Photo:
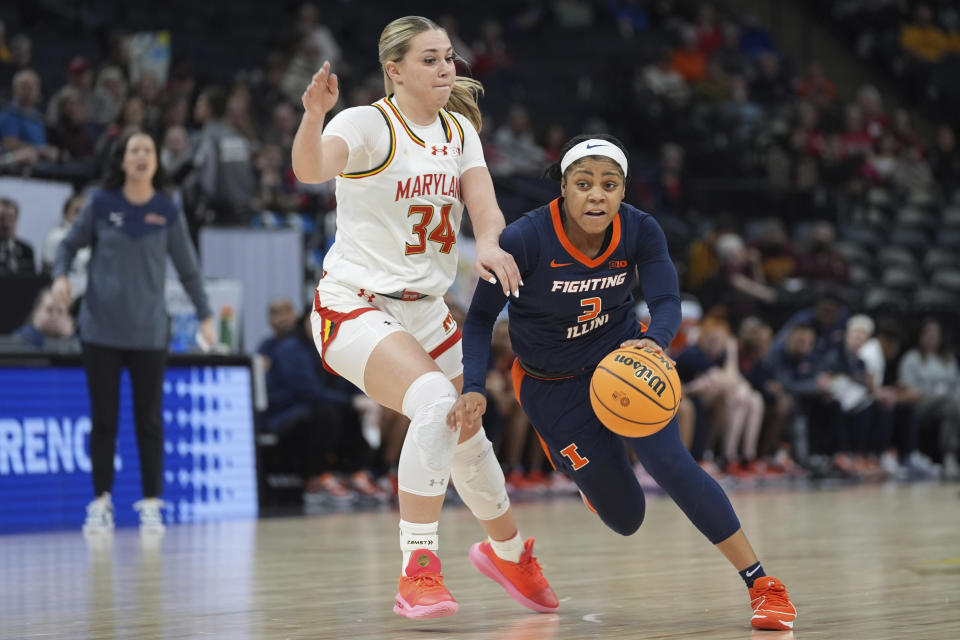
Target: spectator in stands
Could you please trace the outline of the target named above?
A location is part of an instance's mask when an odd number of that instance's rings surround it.
[[[899,41],[901,48],[920,62],[927,63],[937,63],[952,49],[950,41],[946,33],[934,22],[933,13],[929,5],[925,4],[920,4],[916,7],[914,23],[904,24],[900,30]]]
[[[6,36],[6,24],[0,19],[0,65],[5,65],[10,64],[13,59],[13,56],[8,46]]]
[[[797,263],[797,256],[781,218],[771,217],[764,221],[756,238],[752,243],[752,248],[758,252],[765,281],[772,286],[778,285],[785,279],[793,276],[795,272]]]
[[[219,224],[247,224],[252,213],[252,198],[255,188],[250,143],[244,136],[224,120],[226,113],[226,95],[220,87],[208,87],[201,92],[195,106],[194,117],[203,127],[198,136],[193,163],[194,170],[185,186],[190,192],[192,207],[198,219]]]
[[[265,417],[266,430],[295,445],[298,469],[303,479],[308,499],[328,498],[337,501],[349,501],[357,490],[362,494],[382,495],[368,472],[355,465],[369,462],[371,452],[363,445],[359,422],[352,406],[352,394],[331,387],[320,365],[320,360],[309,336],[309,317],[300,322],[292,302],[284,297],[270,301],[269,319],[274,335],[261,344],[258,351],[265,359],[268,406]],[[337,477],[333,471],[336,466],[349,474],[346,482]]]
[[[944,338],[940,322],[934,319],[926,319],[922,325],[917,346],[906,353],[900,362],[898,374],[899,382],[908,389],[915,404],[915,413],[918,426],[921,430],[935,430],[937,454],[942,456],[944,478],[951,480],[960,478],[960,466],[957,459],[960,452],[960,375],[956,359]]]
[[[583,29],[592,26],[594,22],[594,13],[590,3],[583,0],[554,0],[552,3],[552,10],[556,21],[559,26],[566,29]]]
[[[671,68],[685,79],[687,83],[693,84],[703,79],[706,74],[707,55],[699,48],[698,37],[695,28],[689,25],[684,25],[680,31],[681,46],[673,51],[671,57]]]
[[[19,206],[17,202],[5,197],[0,197],[0,276],[26,274],[34,274],[36,270],[33,248],[26,242],[16,237],[16,229],[19,218]]]
[[[290,156],[277,144],[267,144],[262,147],[255,162],[258,179],[258,191],[253,200],[254,207],[259,210],[285,213],[296,211],[300,203],[300,197],[293,189],[288,178],[286,163]]]
[[[94,192],[58,248],[52,275],[54,295],[62,305],[69,305],[73,291],[67,274],[79,248],[92,246],[87,289],[81,305],[79,323],[91,409],[90,443],[94,498],[87,508],[86,531],[104,531],[113,529],[113,507],[110,495],[113,485],[120,382],[123,367],[129,370],[133,392],[133,404],[140,460],[143,500],[135,504],[144,531],[162,531],[163,447],[163,384],[169,341],[169,324],[163,296],[169,256],[197,312],[201,337],[209,346],[217,343],[213,320],[194,249],[190,241],[184,216],[177,204],[162,192],[166,182],[153,139],[144,133],[133,133],[120,140],[114,147],[102,189]]]
[[[826,138],[819,125],[819,115],[815,106],[810,101],[801,101],[797,106],[797,122],[792,137],[792,144],[795,152],[818,158],[824,153]]]
[[[857,103],[861,110],[866,130],[875,141],[891,128],[889,119],[885,113],[883,107],[881,94],[873,85],[865,84],[858,89],[857,96]]]
[[[719,63],[728,76],[746,76],[750,70],[750,64],[749,60],[740,47],[740,28],[734,21],[725,21],[723,25],[723,46],[714,53],[711,58]]]
[[[514,61],[503,38],[503,28],[498,21],[491,19],[483,22],[480,29],[480,39],[472,46],[476,57],[473,72],[477,77],[481,77],[494,71],[511,67]]]
[[[935,188],[934,178],[932,169],[924,158],[922,148],[914,145],[901,149],[892,177],[892,184],[904,195],[908,197],[912,195],[933,196]]]
[[[45,273],[52,273],[56,257],[56,253],[62,240],[67,234],[86,202],[86,195],[79,193],[71,196],[64,204],[61,223],[49,231],[44,242],[42,254],[42,268]],[[74,298],[81,296],[86,289],[87,269],[91,254],[91,247],[82,247],[77,251],[68,273]]]
[[[543,138],[543,146],[545,162],[550,163],[558,161],[561,156],[560,152],[563,145],[567,138],[566,132],[562,124],[554,122],[546,128]]]
[[[48,127],[49,141],[52,146],[58,149],[61,160],[83,162],[93,158],[95,146],[94,128],[88,124],[85,110],[79,94],[72,86],[66,86],[58,93],[56,100],[56,120]]]
[[[192,156],[187,131],[183,125],[172,125],[167,127],[164,135],[160,157],[161,164],[175,184],[180,184],[188,172],[192,170]]]
[[[42,114],[36,106],[40,98],[40,79],[36,72],[31,69],[23,69],[14,76],[12,83],[13,97],[10,103],[0,114],[0,139],[5,150],[14,151],[24,147],[34,147],[41,158],[52,160],[57,159],[57,149],[47,144],[46,130]]]
[[[798,256],[795,276],[812,280],[842,284],[847,283],[849,275],[849,266],[845,257],[835,249],[835,232],[832,224],[824,220],[815,224],[810,233],[806,247]]]
[[[19,34],[11,38],[9,48],[10,60],[0,66],[0,100],[7,98],[9,96],[7,87],[10,87],[13,79],[20,71],[26,70],[31,68],[32,56],[32,42],[29,36],[25,34]]]
[[[766,284],[759,252],[754,249],[748,249],[740,236],[734,233],[724,233],[717,238],[716,249],[719,265],[719,272],[715,285],[717,289],[718,302],[726,308],[728,321],[736,325],[746,316],[757,315],[762,306],[772,304],[777,300],[777,292]]]
[[[50,345],[50,341],[63,341],[72,337],[76,331],[73,320],[69,314],[68,307],[54,297],[49,288],[45,288],[39,294],[27,323],[15,331],[12,336],[24,344],[41,349]],[[79,351],[79,344],[74,341],[73,345],[64,345],[67,349]]]
[[[282,53],[274,51],[267,55],[264,65],[262,76],[254,75],[255,82],[252,93],[257,117],[260,122],[265,122],[272,117],[274,107],[281,102],[288,102],[284,88],[284,79],[286,71],[286,59]]]
[[[127,98],[117,116],[116,120],[105,129],[96,145],[96,156],[100,159],[97,166],[105,166],[108,159],[112,154],[113,148],[117,141],[125,138],[135,132],[144,132],[145,116],[145,107],[141,98],[135,94]]]
[[[777,54],[777,48],[769,31],[762,26],[757,15],[752,13],[745,16],[744,23],[740,35],[740,49],[750,57],[755,58],[767,53]]]
[[[717,22],[716,11],[711,4],[704,2],[699,6],[695,27],[698,43],[698,47],[707,57],[711,56],[724,45],[724,34]]]
[[[127,87],[125,78],[121,70],[116,67],[108,66],[101,69],[94,90],[93,111],[86,115],[94,121],[102,126],[108,125],[116,120],[126,99],[126,91]]]
[[[96,108],[96,103],[93,92],[93,73],[90,63],[86,58],[78,56],[71,59],[67,66],[67,84],[62,87],[50,98],[46,114],[46,122],[48,126],[55,126],[59,121],[60,98],[66,92],[72,93],[80,103],[85,118],[92,118]]]
[[[757,317],[748,317],[741,323],[739,332],[740,348],[740,370],[751,385],[764,398],[764,417],[757,449],[758,463],[755,467],[756,471],[763,472],[770,468],[797,474],[801,471],[791,457],[790,424],[794,416],[795,405],[793,397],[778,379],[770,358],[773,341],[773,329]]]
[[[957,149],[956,138],[953,128],[948,124],[942,122],[937,129],[933,147],[930,153],[930,162],[935,179],[941,190],[944,197],[948,197],[960,187],[960,153]]]
[[[227,100],[227,111],[226,122],[254,144],[259,138],[258,127],[252,109],[252,100],[249,87],[244,82],[238,82],[233,85]]]
[[[896,138],[890,132],[882,135],[877,144],[877,149],[868,151],[865,161],[861,168],[861,174],[875,184],[887,185],[891,183],[899,161]]]
[[[263,144],[271,144],[279,146],[285,158],[285,165],[289,164],[293,140],[298,126],[298,115],[295,109],[290,103],[280,102],[274,108],[271,115],[270,124],[263,137]]]
[[[821,64],[815,61],[799,79],[796,85],[796,91],[797,95],[811,102],[818,110],[822,110],[830,106],[837,98],[837,88],[824,74]]]
[[[750,84],[750,94],[755,101],[764,106],[769,107],[784,103],[792,93],[788,81],[783,72],[780,59],[776,53],[767,52],[761,54],[756,58],[757,66],[757,73]]]
[[[863,159],[870,153],[873,145],[873,138],[867,130],[864,120],[862,109],[856,104],[848,104],[845,109],[845,123],[842,138],[844,152],[847,157]]]
[[[829,352],[842,346],[844,339],[844,334],[849,313],[842,298],[834,288],[826,288],[819,291],[814,306],[799,311],[789,318],[777,334],[775,341],[775,350],[786,342],[794,326],[799,325],[810,327],[814,332],[814,353],[820,361]],[[802,336],[796,340],[805,345],[805,336]],[[802,350],[796,349],[797,353]]]
[[[889,408],[877,400],[873,377],[858,354],[872,335],[874,328],[874,321],[866,315],[854,315],[847,323],[843,348],[830,352],[822,364],[822,368],[830,377],[830,393],[839,404],[843,414],[843,424],[837,444],[838,454],[835,459],[840,468],[853,474],[869,477],[877,477],[883,474],[879,462],[879,456],[890,447],[892,436],[892,414]]]
[[[135,87],[135,94],[142,101],[144,112],[144,121],[143,128],[156,138],[161,132],[162,111],[161,106],[161,94],[162,88],[159,81],[154,73],[149,71],[143,71]]]
[[[348,69],[342,56],[342,50],[331,29],[318,21],[318,10],[314,4],[308,2],[300,5],[297,16],[296,32],[300,39],[306,39],[311,45],[316,47],[317,55],[321,63],[328,60],[333,67],[338,69],[338,73],[349,73]],[[313,68],[319,68],[319,64]]]
[[[726,322],[715,318],[707,318],[701,326],[701,333],[697,344],[686,348],[676,359],[677,371],[683,384],[684,393],[701,398],[708,415],[716,417],[711,428],[722,440],[722,456],[726,463],[725,471],[730,474],[744,476],[750,474],[749,468],[757,458],[757,447],[763,416],[763,400],[760,394],[752,389],[740,372],[737,341]]]
[[[695,85],[694,89],[698,95],[703,97],[713,103],[720,103],[728,99],[730,91],[730,85],[729,80],[719,63],[713,60],[708,60],[706,72],[705,76]]]
[[[283,82],[284,98],[287,102],[297,104],[303,87],[307,85],[315,72],[324,63],[323,52],[323,44],[316,39],[309,36],[302,36],[299,44],[285,71]]]
[[[730,98],[721,105],[718,112],[723,129],[730,132],[735,142],[743,146],[752,141],[762,123],[765,112],[764,108],[751,99],[747,82],[743,76],[732,76],[730,80]]]
[[[671,52],[665,48],[658,56],[655,61],[643,68],[640,87],[644,88],[657,98],[663,101],[671,108],[678,108],[688,104],[690,97],[690,89],[682,75],[672,68],[671,61]],[[645,100],[644,95],[639,95],[640,100]]]
[[[535,141],[529,115],[525,107],[519,104],[514,104],[510,108],[507,118],[507,123],[498,128],[494,136],[494,141],[500,155],[511,162],[512,166],[511,174],[534,177],[538,177],[543,170],[545,157],[544,152]]]

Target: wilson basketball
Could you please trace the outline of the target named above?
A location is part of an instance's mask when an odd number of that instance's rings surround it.
[[[664,356],[648,348],[627,347],[617,349],[606,356],[598,365],[591,379],[590,388],[590,400],[595,414],[606,427],[617,434],[629,437],[644,437],[655,433],[665,426],[676,414],[682,394],[680,381],[675,366]]]

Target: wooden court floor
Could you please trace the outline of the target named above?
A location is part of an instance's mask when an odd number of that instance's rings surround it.
[[[461,604],[458,615],[440,620],[408,621],[390,611],[399,569],[395,511],[384,511],[169,527],[163,538],[142,538],[136,530],[126,529],[91,543],[78,531],[0,537],[0,639],[226,638],[233,639],[539,640],[595,638],[682,639],[960,639],[960,485],[930,484],[736,492],[731,497],[767,571],[785,581],[800,612],[794,632],[751,632],[746,592],[738,576],[667,498],[651,497],[645,524],[637,534],[626,539],[607,531],[575,498],[517,504],[523,534],[536,536],[536,551],[560,599],[560,613],[548,615],[529,613],[468,564],[467,549],[482,534],[465,508],[451,508],[441,517],[441,554],[448,585]]]

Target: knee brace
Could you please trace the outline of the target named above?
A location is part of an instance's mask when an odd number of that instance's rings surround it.
[[[411,421],[402,447],[398,468],[398,481],[399,489],[412,494],[424,496],[439,496],[445,493],[451,465],[459,436],[459,430],[451,430],[446,423],[446,418],[457,397],[456,390],[450,381],[439,371],[423,374],[411,384],[404,396],[402,403],[402,411]]]
[[[506,491],[504,474],[493,452],[491,443],[482,429],[468,440],[458,445],[454,454],[451,471],[456,490],[465,504],[478,520],[492,520],[506,513],[510,504]]]

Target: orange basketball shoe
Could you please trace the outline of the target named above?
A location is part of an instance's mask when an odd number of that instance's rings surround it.
[[[444,585],[440,560],[434,553],[424,548],[413,551],[406,569],[406,575],[400,576],[394,609],[396,614],[410,618],[434,618],[452,615],[458,611],[458,604]]]
[[[790,600],[784,585],[777,578],[766,576],[756,579],[753,587],[749,589],[751,604],[754,611],[751,621],[751,626],[756,629],[767,630],[792,630],[797,614],[797,610]]]
[[[534,539],[529,537],[524,544],[524,551],[517,563],[507,561],[498,557],[488,541],[473,544],[469,552],[469,559],[476,569],[502,586],[515,601],[532,610],[545,613],[556,612],[559,604],[556,596],[543,574],[537,559],[532,554]]]

